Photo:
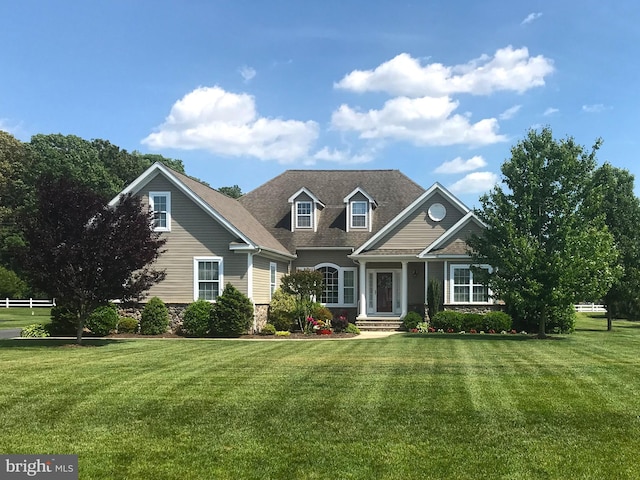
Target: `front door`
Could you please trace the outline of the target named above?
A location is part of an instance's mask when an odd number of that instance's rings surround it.
[[[389,313],[393,312],[393,272],[376,272],[376,311],[382,313]]]

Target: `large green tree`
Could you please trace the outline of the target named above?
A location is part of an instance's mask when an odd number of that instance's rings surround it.
[[[614,167],[610,163],[605,163],[595,171],[592,180],[590,195],[587,199],[587,204],[592,211],[592,216],[604,215],[606,225],[613,236],[619,254],[618,263],[623,273],[614,283],[603,297],[604,302],[607,308],[608,330],[612,330],[612,320],[614,316],[637,317],[640,311],[640,227],[640,201],[634,194],[634,176],[627,170]]]
[[[109,206],[106,199],[85,186],[66,178],[58,179],[44,178],[37,184],[37,207],[34,213],[23,219],[24,231],[27,247],[23,260],[23,267],[32,284],[56,299],[59,305],[67,307],[75,316],[77,342],[81,342],[84,325],[90,313],[97,307],[115,299],[126,301],[139,299],[152,285],[164,278],[164,272],[155,270],[152,265],[159,255],[166,240],[159,237],[159,233],[152,231],[150,215],[142,206],[139,198],[130,195],[122,196],[115,206]]]
[[[588,215],[585,200],[596,163],[596,153],[600,145],[598,140],[590,153],[570,138],[555,140],[549,127],[540,131],[530,130],[526,137],[511,148],[511,158],[501,166],[503,186],[498,185],[480,199],[482,207],[475,212],[486,226],[482,234],[473,236],[469,241],[475,264],[488,264],[493,267],[486,275],[486,281],[496,297],[503,299],[512,310],[535,318],[539,336],[545,337],[548,318],[558,312],[567,311],[574,302],[599,298],[606,293],[618,275],[616,260],[618,254],[611,234],[604,223],[604,217]]]

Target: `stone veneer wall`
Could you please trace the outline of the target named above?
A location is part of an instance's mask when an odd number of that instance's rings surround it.
[[[184,312],[189,304],[166,304],[169,314],[169,327],[172,333],[178,333],[182,325]],[[256,333],[260,331],[267,322],[268,305],[255,305],[254,312],[254,322],[250,328],[250,333]],[[118,315],[122,317],[130,317],[140,321],[142,312],[144,308],[145,304],[138,304],[134,306],[118,307]],[[253,329],[254,323],[258,327]]]
[[[456,311],[464,313],[485,314],[492,311],[500,311],[504,310],[504,304],[489,304],[487,305],[444,305],[442,310],[449,310]]]

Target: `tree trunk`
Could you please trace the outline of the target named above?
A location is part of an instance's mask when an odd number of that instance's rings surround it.
[[[607,331],[612,331],[612,317],[613,315],[610,308],[608,308],[607,311]]]
[[[543,339],[547,338],[546,331],[546,308],[543,307],[540,318],[539,327],[538,338]]]
[[[76,343],[79,345],[83,344],[82,343],[82,337],[84,326],[84,320],[85,319],[80,316],[79,316],[76,321]]]

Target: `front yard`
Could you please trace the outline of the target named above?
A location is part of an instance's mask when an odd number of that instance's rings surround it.
[[[49,323],[51,308],[40,307],[38,308],[0,308],[0,330],[7,329],[21,328],[34,323]]]
[[[0,340],[2,379],[0,383],[0,451],[4,453],[78,453],[81,479],[187,479],[250,478],[317,479],[506,478],[511,479],[574,478],[613,479],[640,478],[640,324],[616,321],[614,333],[605,332],[605,319],[582,316],[576,333],[543,342],[519,335],[492,335],[400,334],[381,339],[302,342],[164,339],[142,340],[86,340],[88,347],[75,347],[56,340]]]

